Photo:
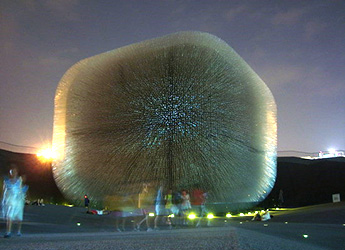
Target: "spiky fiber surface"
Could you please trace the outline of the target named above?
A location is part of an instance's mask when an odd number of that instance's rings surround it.
[[[142,183],[150,183],[154,186],[160,183],[174,189],[192,189],[196,184],[209,193],[209,202],[257,202],[264,198],[274,185],[276,171],[276,108],[273,96],[265,84],[234,50],[220,39],[209,34],[196,32],[181,32],[127,46],[82,60],[69,69],[60,82],[56,94],[53,145],[60,157],[54,161],[54,174],[58,185],[64,194],[71,199],[80,199],[86,192],[94,200],[103,200],[106,196],[133,194],[140,192]]]

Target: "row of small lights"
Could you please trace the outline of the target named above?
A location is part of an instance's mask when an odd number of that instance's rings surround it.
[[[193,220],[197,218],[197,217],[194,213],[190,213],[187,217],[189,218],[187,219]],[[216,217],[212,214],[212,213],[208,213],[207,215],[207,219],[212,219]],[[230,213],[227,213],[226,216],[226,218],[230,218],[234,216]],[[302,237],[306,239],[310,237],[309,236],[308,234],[303,234]],[[149,215],[150,217],[154,217],[155,215],[155,214],[151,212]],[[239,216],[242,216],[240,217],[247,216],[244,213],[240,213]],[[174,218],[175,216],[174,214],[170,214],[168,217]],[[248,212],[247,215],[248,216],[250,216],[253,214],[250,212]],[[81,226],[81,223],[79,222],[77,222],[77,226]],[[269,224],[264,224],[265,227],[269,226],[267,225]],[[260,211],[255,211],[255,214],[259,212]],[[261,210],[261,212],[264,212],[266,210]],[[285,222],[286,226],[288,223],[289,222]],[[279,208],[276,208],[276,210],[279,210]],[[243,224],[243,222],[240,222],[240,224]],[[345,227],[345,224],[342,225]]]
[[[189,214],[188,214],[187,218],[192,220],[197,218],[197,217],[195,213],[191,213]],[[246,213],[248,214],[241,213],[237,214],[241,217],[248,216],[253,216],[253,213],[251,212]],[[206,217],[209,219],[211,219],[215,218],[214,214],[212,213],[208,213]],[[237,217],[236,215],[232,215],[231,213],[227,213],[225,216],[226,218]],[[150,217],[154,217],[155,215],[156,214],[152,212],[148,214]],[[68,204],[64,204],[64,205],[69,207],[73,207],[75,205]],[[173,214],[171,214],[167,216],[173,218],[176,216]],[[259,213],[259,211],[255,211],[254,215],[255,214]],[[265,212],[265,210],[261,210],[261,212]],[[276,208],[276,210],[279,210],[279,208]],[[286,223],[287,225],[287,222]]]

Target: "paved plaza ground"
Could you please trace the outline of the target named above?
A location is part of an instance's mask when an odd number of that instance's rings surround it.
[[[26,206],[23,228],[23,233],[22,237],[13,236],[8,239],[0,238],[0,249],[140,249],[249,249],[345,249],[345,202],[326,204],[271,212],[275,217],[267,222],[253,222],[250,217],[214,218],[209,226],[204,222],[201,228],[196,228],[192,225],[175,227],[171,230],[162,224],[161,230],[148,232],[143,230],[138,232],[132,231],[131,220],[127,221],[125,232],[116,232],[115,217],[108,215],[101,216],[86,214],[84,208],[47,205],[45,207],[33,206]],[[5,232],[5,223],[1,221],[0,230]]]

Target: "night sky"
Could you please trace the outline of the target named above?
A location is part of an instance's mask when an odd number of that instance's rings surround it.
[[[275,98],[278,110],[278,151],[294,150],[308,152],[315,152],[332,148],[345,150],[345,1],[312,1],[234,1],[230,0],[218,1],[145,1],[35,0],[1,0],[0,8],[0,148],[9,148],[3,142],[34,147],[39,147],[51,143],[52,137],[55,91],[61,78],[68,68],[81,59],[130,44],[176,32],[193,30],[206,32],[216,35],[226,42],[250,65],[269,87]],[[12,150],[20,152],[25,148],[11,147]]]

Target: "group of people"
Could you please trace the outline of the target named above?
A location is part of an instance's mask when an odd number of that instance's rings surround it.
[[[206,201],[207,193],[203,191],[198,187],[195,187],[190,193],[186,190],[181,190],[181,192],[175,192],[171,189],[165,190],[163,186],[159,186],[157,190],[149,184],[144,183],[141,191],[138,195],[137,206],[129,205],[125,205],[121,210],[115,212],[117,220],[116,225],[117,230],[120,231],[125,230],[124,226],[126,217],[134,217],[133,230],[141,230],[142,224],[146,225],[145,229],[148,231],[159,229],[159,223],[166,223],[170,229],[175,225],[179,224],[183,225],[187,225],[187,217],[190,212],[193,211],[197,218],[196,227],[200,226],[202,217],[206,214]],[[153,221],[153,228],[150,224],[150,214],[155,217]],[[135,220],[141,216],[144,217],[139,221]],[[124,203],[128,202],[129,197],[126,197]],[[122,225],[119,221],[122,220]]]
[[[268,209],[266,210],[265,210],[261,212],[256,212],[253,217],[252,220],[253,221],[266,221],[270,220],[273,216],[270,214]]]
[[[139,221],[134,221],[134,230],[139,230],[144,222],[148,231],[157,230],[161,220],[168,224],[169,228],[177,224],[187,224],[187,217],[189,212],[193,210],[199,219],[196,226],[200,226],[201,219],[206,213],[205,205],[207,194],[197,187],[192,190],[191,194],[186,190],[181,190],[181,192],[173,192],[172,189],[164,190],[164,186],[160,186],[157,190],[149,184],[143,184],[142,190],[139,194],[135,208],[128,206],[115,212],[117,218],[116,225],[118,231],[124,230],[125,221],[127,217],[133,216],[133,209],[137,210],[136,218],[144,217]],[[6,222],[6,232],[4,237],[8,238],[12,236],[12,227],[15,222],[17,225],[17,236],[21,236],[21,229],[23,218],[24,208],[26,201],[26,193],[29,187],[24,184],[24,177],[19,176],[17,168],[14,164],[11,164],[9,174],[4,179],[3,184],[2,213],[3,217]],[[88,213],[93,212],[89,208],[90,201],[85,194],[84,199],[85,205],[88,209]],[[152,230],[149,217],[152,212],[155,217],[153,221],[154,225]],[[33,205],[44,206],[42,198],[33,203]],[[122,218],[122,227],[120,230],[120,221]],[[122,199],[128,200],[129,196]],[[100,213],[103,215],[108,213]]]
[[[196,227],[200,227],[202,219],[206,214],[206,207],[207,193],[197,185],[190,192],[183,190],[174,193],[172,189],[165,190],[163,185],[159,186],[158,189],[151,186],[150,184],[144,183],[141,191],[137,196],[136,203],[138,204],[134,205],[132,199],[128,196],[123,197],[120,200],[122,207],[113,213],[116,217],[116,227],[119,232],[125,230],[126,217],[135,217],[133,225],[133,230],[140,230],[143,223],[146,223],[146,231],[159,230],[158,224],[163,222],[167,224],[170,229],[175,225],[187,225],[187,216],[193,211],[196,218]],[[16,166],[12,164],[8,176],[4,178],[3,186],[2,213],[3,217],[6,221],[6,229],[5,238],[11,237],[12,227],[13,223],[17,222],[17,236],[21,236],[21,230],[26,194],[28,186],[24,184],[23,178],[19,176]],[[87,213],[100,214],[111,214],[109,211],[102,211],[100,213],[96,210],[89,210],[90,200],[86,194],[84,197],[84,204],[88,209]],[[254,214],[253,220],[257,220],[264,221],[268,220],[272,217],[267,210],[266,212]],[[43,199],[39,199],[33,203],[36,205],[43,205]],[[150,215],[155,217],[153,221],[153,229],[150,224]],[[120,221],[122,218],[122,226],[120,230]],[[140,216],[144,218],[137,221]]]

